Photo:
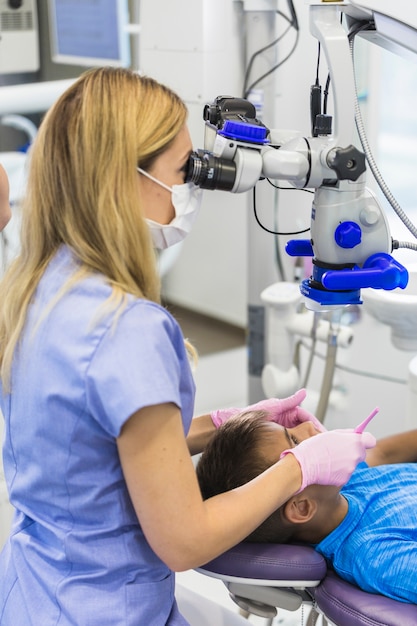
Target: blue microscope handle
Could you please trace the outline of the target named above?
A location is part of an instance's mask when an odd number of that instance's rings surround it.
[[[355,266],[354,268],[345,270],[330,270],[323,273],[321,281],[324,287],[329,290],[352,290],[370,287],[376,289],[392,290],[398,287],[404,289],[408,283],[408,270],[403,266],[390,255],[385,253],[376,253],[367,259],[362,268]]]

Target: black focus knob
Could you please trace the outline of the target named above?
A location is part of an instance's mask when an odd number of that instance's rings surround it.
[[[13,9],[17,9],[21,8],[23,4],[23,0],[8,0],[8,6]]]
[[[356,181],[360,175],[366,171],[365,155],[354,146],[351,145],[346,148],[336,148],[330,151],[327,157],[328,166],[335,171],[339,180],[349,180]]]

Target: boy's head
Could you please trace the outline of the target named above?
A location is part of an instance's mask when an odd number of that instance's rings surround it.
[[[230,419],[219,428],[201,456],[197,466],[197,474],[203,498],[205,499],[241,486],[253,479],[279,460],[281,452],[318,433],[309,421],[292,428],[287,429],[269,420],[266,411],[250,411],[238,415]],[[306,504],[302,499],[295,496],[277,510],[247,538],[248,541],[259,542],[287,542],[294,536],[295,525],[310,520],[312,512],[311,503]]]

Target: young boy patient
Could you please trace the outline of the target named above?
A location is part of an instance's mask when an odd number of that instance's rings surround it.
[[[248,537],[247,541],[276,543],[293,542],[311,543],[341,577],[366,591],[378,593],[404,602],[417,603],[417,429],[379,440],[375,448],[368,451],[366,461],[358,466],[348,483],[341,489],[331,486],[312,485],[292,497]],[[320,436],[311,423],[304,423],[292,429],[286,429],[268,420],[265,412],[254,411],[236,416],[220,427],[204,452],[197,466],[197,474],[203,499],[243,485],[278,460],[283,451],[293,448],[302,440],[314,435]]]

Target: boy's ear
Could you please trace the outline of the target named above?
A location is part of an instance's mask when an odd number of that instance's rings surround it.
[[[292,497],[284,506],[283,511],[284,516],[287,521],[293,524],[301,524],[310,521],[314,516],[318,508],[316,500],[309,497],[302,492],[302,493]]]

